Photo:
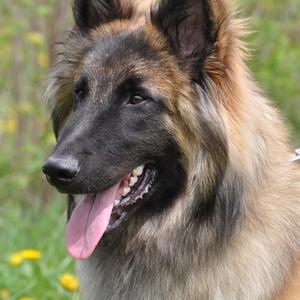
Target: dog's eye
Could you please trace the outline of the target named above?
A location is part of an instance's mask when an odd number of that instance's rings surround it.
[[[77,88],[79,89],[75,89],[75,97],[77,101],[80,101],[83,97],[83,93],[84,95],[83,89]]]
[[[83,89],[79,88],[77,88],[74,90],[74,94],[73,109],[76,110],[78,106],[82,101],[84,97],[84,93]]]
[[[75,84],[74,89],[74,102],[73,100],[74,105],[74,109],[76,109],[83,101],[85,97],[86,99],[88,92],[88,83],[86,78],[85,77],[81,77]]]
[[[138,94],[132,94],[129,99],[128,104],[133,105],[137,105],[142,103],[148,100],[147,98],[142,96]]]

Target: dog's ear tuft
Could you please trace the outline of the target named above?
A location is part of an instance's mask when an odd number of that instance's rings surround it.
[[[153,10],[151,18],[153,23],[166,36],[171,48],[180,59],[187,60],[194,65],[198,65],[205,59],[213,45],[216,37],[216,30],[212,10],[210,6],[209,0],[161,0],[155,10]]]
[[[83,31],[87,31],[96,27],[104,23],[107,23],[119,19],[130,19],[134,12],[134,8],[130,1],[126,1],[126,4],[122,3],[122,0],[75,0],[73,6],[73,13],[76,25]]]

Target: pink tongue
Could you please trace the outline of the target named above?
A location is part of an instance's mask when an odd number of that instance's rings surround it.
[[[68,252],[73,258],[82,260],[89,258],[92,254],[107,228],[110,218],[115,200],[117,196],[120,183],[119,183],[94,197],[91,195],[86,197],[76,206],[68,223],[66,234],[66,240]]]

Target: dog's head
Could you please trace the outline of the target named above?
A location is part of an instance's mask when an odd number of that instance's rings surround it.
[[[73,7],[76,26],[64,43],[50,78],[48,93],[54,104],[52,116],[58,143],[43,168],[49,182],[62,192],[74,195],[81,195],[81,199],[72,214],[67,235],[70,254],[78,258],[89,257],[104,233],[125,226],[139,215],[149,218],[170,208],[181,193],[193,193],[197,189],[193,185],[197,179],[195,174],[205,170],[210,172],[201,174],[203,184],[201,188],[201,195],[215,192],[217,185],[222,179],[227,161],[227,146],[218,112],[218,105],[209,92],[211,86],[219,84],[226,72],[225,43],[221,44],[219,35],[228,13],[222,5],[206,0],[161,0],[157,6],[153,7],[150,15],[141,15],[133,4],[125,1],[76,0]],[[202,211],[210,210],[213,205],[202,205]],[[200,167],[199,158],[203,161]],[[223,17],[218,14],[222,11]]]

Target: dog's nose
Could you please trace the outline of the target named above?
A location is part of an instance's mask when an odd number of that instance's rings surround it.
[[[55,183],[62,184],[66,184],[71,183],[73,178],[77,173],[79,170],[79,164],[77,160],[70,156],[60,157],[51,156],[45,163],[42,168],[43,171],[47,178],[50,183],[55,184]]]

